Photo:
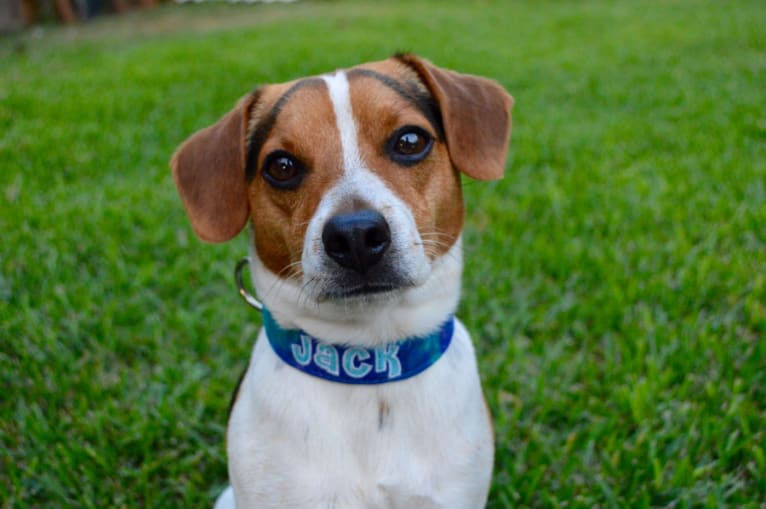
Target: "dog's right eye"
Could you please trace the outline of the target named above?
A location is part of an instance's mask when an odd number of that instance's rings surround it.
[[[281,150],[270,153],[264,161],[262,172],[265,180],[274,187],[282,189],[294,189],[298,187],[304,176],[305,172],[305,166],[296,158],[287,152]]]

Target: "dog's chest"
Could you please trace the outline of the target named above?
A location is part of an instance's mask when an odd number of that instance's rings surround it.
[[[470,340],[460,325],[450,348],[439,362],[414,379],[375,386],[357,386],[334,383],[307,376],[279,361],[262,336],[256,345],[251,364],[229,424],[228,444],[233,484],[239,500],[247,501],[244,507],[321,508],[443,508],[475,506],[476,476],[489,478],[492,460],[491,430],[485,414]],[[486,490],[486,484],[480,481],[478,491]]]

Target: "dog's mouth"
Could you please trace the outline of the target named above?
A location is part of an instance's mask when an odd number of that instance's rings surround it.
[[[320,296],[320,300],[343,300],[359,298],[382,297],[387,294],[402,290],[406,286],[389,284],[366,283],[358,286],[347,288],[334,288],[325,292]]]
[[[376,270],[369,274],[362,275],[349,271],[332,271],[324,276],[316,279],[315,284],[305,288],[313,293],[318,301],[336,301],[349,302],[356,301],[369,302],[373,301],[377,302],[394,299],[402,292],[410,288],[417,286],[415,281],[398,271],[389,267],[381,267],[382,270]]]

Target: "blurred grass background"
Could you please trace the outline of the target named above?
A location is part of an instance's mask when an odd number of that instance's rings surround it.
[[[3,507],[208,507],[226,481],[224,434],[228,398],[248,357],[260,320],[236,295],[230,271],[246,249],[246,234],[225,245],[204,245],[193,238],[166,165],[175,146],[197,129],[213,122],[255,85],[316,74],[409,49],[443,66],[496,78],[515,96],[514,128],[506,179],[493,184],[465,182],[468,206],[464,294],[459,313],[473,333],[497,435],[496,467],[489,507],[766,507],[766,109],[766,9],[761,1],[530,1],[304,2],[290,5],[172,5],[70,28],[44,28],[0,39],[0,501]]]

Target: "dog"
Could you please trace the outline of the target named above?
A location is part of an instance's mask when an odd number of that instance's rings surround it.
[[[251,223],[251,280],[264,305],[263,322],[247,369],[234,396],[227,428],[227,449],[230,484],[215,502],[218,509],[474,509],[486,504],[492,473],[494,445],[491,417],[482,393],[472,341],[455,314],[461,286],[464,208],[460,174],[483,181],[502,178],[510,139],[512,98],[496,81],[443,69],[413,54],[398,54],[388,59],[286,83],[261,86],[239,100],[234,108],[213,125],[195,133],[177,149],[171,161],[172,174],[195,233],[205,242],[224,242]]]

